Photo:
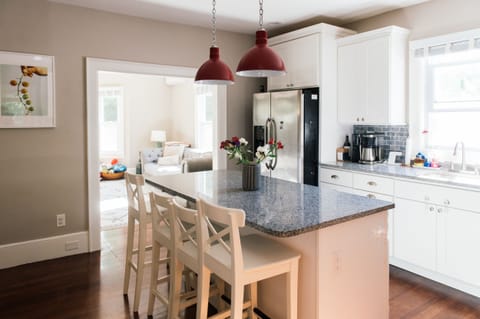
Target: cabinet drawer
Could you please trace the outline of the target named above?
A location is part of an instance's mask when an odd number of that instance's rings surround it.
[[[352,187],[352,174],[353,173],[344,171],[325,168],[321,168],[320,171],[320,181],[322,182],[349,187]]]
[[[389,195],[393,195],[394,191],[394,183],[393,179],[376,176],[361,174],[353,174],[353,187],[357,189],[366,190],[364,191],[372,192]]]
[[[447,187],[402,181],[397,180],[395,184],[395,196],[401,198],[408,199],[450,207],[467,210],[480,213],[480,202],[479,204],[480,193],[474,191],[464,190]]]

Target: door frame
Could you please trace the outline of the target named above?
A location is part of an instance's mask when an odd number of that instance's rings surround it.
[[[105,59],[87,57],[86,62],[87,130],[87,159],[88,212],[88,224],[89,252],[101,250],[100,227],[100,212],[99,159],[99,125],[98,102],[98,71],[105,71],[180,77],[194,78],[197,70],[196,68],[173,66]],[[215,142],[226,136],[226,107],[227,99],[225,86],[217,86],[217,111],[214,118],[214,132],[213,136]],[[219,156],[219,148],[212,149],[213,165],[213,169],[226,169],[226,156]]]

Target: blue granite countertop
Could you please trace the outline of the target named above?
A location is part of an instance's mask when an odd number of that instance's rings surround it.
[[[444,185],[471,189],[472,190],[480,190],[480,176],[476,175],[470,175],[453,174],[444,169],[420,168],[414,168],[406,166],[381,164],[367,165],[349,162],[328,162],[320,164],[321,167],[347,170],[363,173],[383,175],[402,178],[416,179],[423,182]]]
[[[241,171],[231,171],[219,170],[175,175],[153,176],[144,176],[148,182],[173,195],[179,196],[194,202],[196,197],[200,197],[219,205],[243,209],[246,214],[246,224],[251,227],[277,237],[287,237],[329,226],[371,214],[377,213],[394,207],[393,203],[335,191],[331,189],[300,184],[262,176],[261,177],[259,191],[242,191]]]

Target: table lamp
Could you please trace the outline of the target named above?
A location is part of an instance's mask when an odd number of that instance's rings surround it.
[[[162,147],[162,143],[166,141],[166,133],[165,131],[157,130],[152,130],[151,133],[151,141],[157,143],[157,147],[161,148]]]

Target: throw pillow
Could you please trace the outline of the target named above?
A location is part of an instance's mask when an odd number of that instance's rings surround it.
[[[162,149],[160,148],[147,148],[142,151],[143,159],[144,164],[149,163],[156,163],[158,158],[162,156]]]
[[[178,159],[178,161],[177,163],[178,165],[183,158],[183,155],[185,146],[183,145],[166,145],[163,151],[163,156],[166,157],[176,155]]]
[[[157,165],[162,166],[167,166],[178,165],[179,163],[179,159],[178,155],[172,155],[170,156],[166,156],[158,158],[157,163]]]

